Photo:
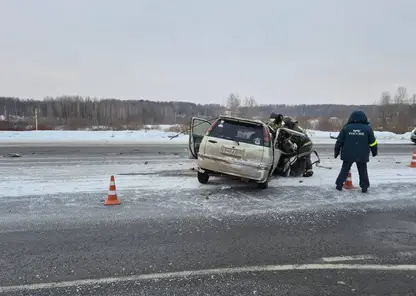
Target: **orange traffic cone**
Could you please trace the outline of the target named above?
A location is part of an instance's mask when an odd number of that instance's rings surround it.
[[[414,151],[413,154],[411,162],[409,166],[409,167],[414,168],[416,168],[416,151]]]
[[[347,179],[344,183],[344,186],[342,186],[346,189],[355,189],[358,188],[354,186],[352,182],[352,176],[351,171],[349,171]]]
[[[104,204],[107,205],[120,205],[121,202],[120,201],[117,196],[116,189],[115,180],[114,176],[111,176],[109,190],[107,199],[106,199]]]

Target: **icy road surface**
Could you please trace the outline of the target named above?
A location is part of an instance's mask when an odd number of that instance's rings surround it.
[[[255,184],[245,184],[239,181],[226,178],[211,178],[209,184],[199,184],[193,169],[194,160],[187,159],[187,150],[181,146],[174,148],[163,146],[156,146],[149,148],[129,146],[64,148],[60,147],[38,148],[2,148],[2,154],[14,152],[22,153],[22,157],[14,158],[4,157],[0,163],[1,185],[0,200],[2,204],[0,222],[12,226],[20,223],[39,222],[55,219],[64,220],[114,219],[188,216],[198,215],[216,217],[227,215],[253,215],[328,208],[357,208],[404,205],[415,202],[416,169],[409,168],[413,145],[381,145],[379,156],[370,160],[369,167],[371,186],[370,194],[364,195],[358,190],[339,192],[334,191],[334,182],[342,161],[332,158],[332,145],[322,145],[317,147],[320,153],[322,165],[333,168],[315,168],[315,175],[310,178],[276,178],[271,181],[267,190],[258,190]],[[121,201],[121,206],[109,208],[103,206],[103,202],[106,198],[111,174],[115,176],[118,196]],[[358,175],[355,165],[352,170],[353,184],[358,186]]]

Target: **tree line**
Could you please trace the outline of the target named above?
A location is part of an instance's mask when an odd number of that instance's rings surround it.
[[[402,86],[399,86],[394,93],[385,90],[381,95],[377,111],[377,123],[379,127],[387,129],[394,132],[406,132],[416,127],[416,94],[409,95],[406,88]]]
[[[242,97],[236,93],[230,93],[225,106],[218,104],[198,104],[187,102],[159,102],[144,100],[131,100],[101,99],[75,96],[65,96],[54,98],[48,97],[43,100],[25,100],[17,98],[0,97],[0,130],[19,130],[34,129],[35,110],[37,110],[38,124],[38,129],[98,129],[102,128],[121,129],[139,129],[146,125],[172,124],[181,125],[188,124],[191,117],[213,118],[223,114],[267,120],[272,112],[279,113],[296,118],[303,127],[324,130],[339,130],[347,120],[353,110],[360,109],[367,113],[373,127],[378,130],[388,130],[396,132],[405,132],[416,125],[416,95],[409,96],[404,87],[399,87],[394,94],[386,91],[382,93],[378,103],[370,105],[344,105],[326,104],[314,105],[258,104],[253,97]]]
[[[225,108],[219,105],[205,105],[182,102],[155,102],[144,100],[95,99],[89,98],[64,96],[56,98],[46,98],[43,100],[24,100],[17,98],[12,98],[0,97],[0,115],[3,109],[3,116],[5,121],[14,126],[19,123],[19,127],[34,123],[35,110],[37,110],[39,124],[38,125],[39,129],[52,129],[57,127],[65,129],[77,129],[99,127],[109,127],[115,129],[134,129],[139,128],[144,125],[167,124],[183,124],[188,122],[189,118],[193,116],[214,117],[218,114]]]
[[[241,99],[239,95],[233,93],[228,97],[227,104],[227,109],[233,115],[247,117],[251,117],[255,116],[264,120],[273,110],[282,114],[296,118],[303,127],[310,129],[315,129],[325,131],[338,131],[345,125],[352,111],[357,110],[361,110],[366,113],[371,124],[375,130],[384,131],[389,131],[397,133],[404,133],[413,130],[416,126],[416,94],[409,95],[405,87],[399,86],[393,95],[390,91],[384,91],[381,95],[377,103],[370,105],[336,105],[332,104],[316,105],[258,105],[252,96]]]

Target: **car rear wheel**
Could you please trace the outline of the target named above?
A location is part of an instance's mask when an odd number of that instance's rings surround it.
[[[268,181],[267,181],[263,183],[258,183],[258,188],[261,189],[267,189],[268,187]]]
[[[204,184],[208,183],[209,178],[209,174],[205,171],[204,173],[198,172],[197,175],[198,181],[202,184]]]

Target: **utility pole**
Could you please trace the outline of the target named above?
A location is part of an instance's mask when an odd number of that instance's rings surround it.
[[[36,132],[38,129],[38,112],[36,107],[35,109],[35,126]]]

